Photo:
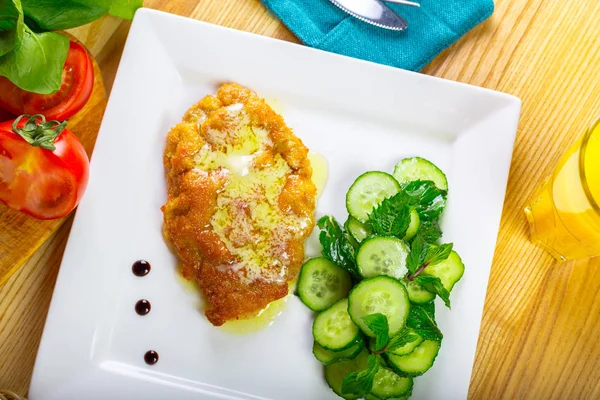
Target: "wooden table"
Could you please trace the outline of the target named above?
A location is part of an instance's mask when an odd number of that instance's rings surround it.
[[[527,224],[522,210],[532,191],[550,171],[563,150],[600,114],[600,2],[596,0],[569,2],[562,0],[498,0],[493,17],[470,33],[434,60],[423,72],[429,74],[509,93],[522,98],[523,106],[500,231],[488,290],[470,391],[471,399],[600,399],[600,259],[560,264],[529,242]],[[22,395],[26,395],[37,349],[60,262],[70,227],[70,220],[0,290],[0,387],[9,388]],[[258,0],[146,0],[147,6],[201,20],[291,41],[298,41],[284,26],[269,15]],[[87,45],[96,56],[104,75],[107,89],[111,87],[130,23],[113,18],[105,18],[87,27],[72,32]]]

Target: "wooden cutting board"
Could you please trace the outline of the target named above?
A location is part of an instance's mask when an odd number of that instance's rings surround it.
[[[42,221],[12,210],[0,202],[0,287],[65,221],[67,217],[61,219],[46,221]],[[78,113],[70,119],[67,128],[77,136],[85,148],[89,157],[91,155],[106,105],[106,94],[100,70],[94,59],[94,85],[92,94],[86,106]]]

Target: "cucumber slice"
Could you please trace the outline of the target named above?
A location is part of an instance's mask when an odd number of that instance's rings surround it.
[[[402,281],[406,286],[409,298],[412,303],[423,304],[428,303],[434,300],[436,296],[435,294],[428,291],[424,287],[413,281],[409,281],[405,279]]]
[[[366,369],[368,365],[368,357],[369,353],[365,348],[352,360],[341,361],[325,366],[325,378],[328,385],[336,394],[345,399],[350,400],[354,400],[359,398],[362,396],[350,394],[342,394],[341,387],[342,389],[342,383],[345,376],[350,373]]]
[[[348,240],[352,245],[355,249],[358,248],[359,244],[360,244],[353,236],[350,232],[349,227],[349,222],[351,217],[349,215],[349,217],[344,224],[344,230],[349,233],[347,236]]]
[[[416,157],[402,159],[395,167],[393,175],[396,180],[402,185],[406,184],[412,181],[421,180],[426,180],[433,181],[437,188],[441,190],[448,191],[448,186],[447,179],[444,173],[436,166],[431,162],[425,159],[417,157]]]
[[[360,246],[357,252],[356,261],[359,272],[364,278],[370,278],[381,275],[385,275],[400,279],[405,276],[408,271],[406,265],[406,261],[409,251],[409,247],[400,239],[393,237],[374,237],[364,241]]]
[[[370,171],[359,176],[354,182],[348,191],[346,197],[346,207],[349,214],[361,222],[366,222],[369,214],[375,206],[379,204],[385,198],[390,197],[399,192],[400,186],[394,177],[384,172],[376,171]]]
[[[398,397],[410,392],[412,390],[413,382],[412,378],[399,376],[391,370],[380,366],[375,376],[373,386],[371,390],[371,394],[382,399],[388,399],[392,397]]]
[[[394,397],[386,399],[387,400],[408,400],[410,397],[412,393],[412,391],[407,395],[403,395],[399,397]],[[384,400],[371,394],[369,394],[365,396],[365,400]]]
[[[300,272],[297,288],[300,300],[313,311],[321,311],[327,309],[337,301],[348,296],[349,291],[352,287],[352,282],[348,273],[343,269],[329,260],[323,257],[313,258],[304,263]]]
[[[392,354],[399,355],[403,355],[410,354],[424,339],[419,335],[415,331],[416,336],[417,334],[419,338],[401,347],[397,348],[390,352]],[[369,338],[368,346],[369,350],[374,351],[376,342],[374,338]]]
[[[403,328],[409,312],[410,305],[405,287],[398,280],[385,276],[379,276],[364,280],[354,287],[350,293],[348,311],[355,324],[369,337],[375,337],[374,333],[363,322],[362,317],[376,313],[380,313],[386,316],[388,320],[390,338]]]
[[[396,355],[405,355],[409,354],[422,343],[424,339],[419,335],[415,332],[416,335],[418,335],[418,339],[414,340],[415,341],[410,342],[403,346],[395,349],[389,353]],[[375,343],[376,343],[374,338],[369,338],[368,347],[373,352],[375,348]]]
[[[392,354],[400,356],[402,355],[406,355],[411,353],[422,343],[424,339],[419,335],[418,339],[408,343],[405,345],[401,347],[397,348],[390,352]]]
[[[328,350],[324,348],[314,341],[313,346],[313,354],[317,360],[324,364],[324,365],[328,365],[338,361],[354,359],[362,350],[364,347],[364,340],[361,336],[351,347],[344,350],[338,351],[334,351]]]
[[[440,346],[440,342],[431,340],[425,340],[409,354],[400,356],[387,353],[383,354],[392,369],[398,374],[413,377],[418,376],[423,374],[431,368],[439,351]]]
[[[410,221],[409,226],[407,230],[403,239],[403,240],[407,241],[413,238],[416,234],[417,233],[420,226],[420,218],[418,213],[416,209],[415,208],[411,208],[410,213],[411,220]]]
[[[358,338],[360,334],[358,327],[352,321],[348,313],[348,299],[341,299],[329,308],[318,315],[313,322],[313,336],[315,340],[319,345],[328,350],[337,351],[343,350],[351,347]]]
[[[360,243],[366,238],[372,235],[371,229],[366,225],[351,216],[350,215],[345,225],[346,229],[355,240]]]
[[[452,251],[449,257],[445,260],[437,264],[427,266],[424,270],[422,274],[438,277],[441,281],[445,289],[450,292],[454,286],[463,276],[465,267],[459,255],[454,251]]]

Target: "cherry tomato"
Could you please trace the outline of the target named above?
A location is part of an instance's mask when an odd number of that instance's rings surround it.
[[[64,120],[71,117],[84,107],[92,93],[94,77],[93,62],[84,47],[75,42],[71,41],[69,50],[63,71],[61,85],[57,92],[47,95],[28,92],[21,89],[4,77],[0,77],[0,106],[15,115],[26,114],[42,114],[49,120]]]
[[[48,121],[40,114],[32,117],[22,116],[13,121],[0,123],[0,200],[9,207],[40,219],[55,219],[65,216],[73,210],[81,199],[87,186],[89,175],[89,162],[86,152],[77,138],[65,128],[66,122]]]

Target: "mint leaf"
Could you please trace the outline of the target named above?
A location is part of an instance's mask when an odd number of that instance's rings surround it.
[[[421,305],[417,304],[412,304],[409,313],[406,324],[407,327],[412,329],[424,339],[427,340],[441,340],[443,336],[436,323],[435,318],[435,307],[433,302]]]
[[[0,57],[8,53],[14,48],[21,38],[24,26],[23,25],[23,16],[20,1],[18,0],[5,0],[0,3]]]
[[[352,394],[360,396],[364,396],[370,392],[372,388],[375,376],[379,369],[379,365],[378,356],[370,354],[368,360],[368,365],[367,369],[360,371],[351,373],[345,376],[342,382],[342,386],[341,388],[342,394]]]
[[[453,249],[453,242],[448,244],[443,244],[439,246],[433,246],[429,248],[425,257],[424,262],[429,265],[434,265],[439,263],[447,259],[451,253]]]
[[[19,42],[14,49],[0,58],[0,76],[4,76],[23,90],[44,94],[50,94],[58,90],[62,81],[62,74],[69,47],[69,40],[66,36],[52,32],[37,34],[32,31],[25,25],[23,34]]]
[[[354,277],[360,276],[356,270],[354,248],[349,239],[348,234],[344,232],[338,221],[332,216],[325,216],[320,218],[317,224],[321,231],[319,235],[319,240],[323,248],[322,255],[346,270]]]
[[[447,307],[450,308],[450,294],[443,285],[440,278],[432,276],[426,275],[419,275],[418,277],[414,278],[414,282],[416,282],[425,288],[429,291],[438,295],[444,302]]]
[[[418,276],[430,265],[438,264],[448,258],[452,251],[453,245],[452,243],[437,246],[428,244],[420,234],[417,234],[411,245],[411,251],[407,257],[407,269],[410,271],[406,278],[412,281]]]
[[[390,339],[388,344],[386,347],[386,351],[391,352],[417,340],[421,337],[411,329],[404,327],[398,334],[394,336]]]
[[[379,351],[385,347],[388,342],[389,338],[389,328],[388,321],[386,316],[380,313],[375,313],[362,317],[362,319],[365,324],[376,336],[375,351]]]
[[[385,199],[373,209],[369,216],[368,224],[375,233],[379,235],[404,236],[410,223],[410,212],[409,205],[412,200],[407,194],[401,191],[393,196]]]
[[[431,243],[435,243],[441,238],[442,234],[439,224],[437,220],[422,220],[419,226],[418,234],[422,236],[426,242]]]
[[[429,251],[430,246],[429,245],[420,234],[417,234],[413,240],[411,244],[411,250],[407,257],[406,265],[410,273],[411,274],[415,274],[420,267],[425,263],[425,258]]]
[[[437,219],[444,209],[446,204],[446,192],[438,189],[432,181],[428,181],[416,180],[418,181],[413,181],[404,186],[403,190],[416,201],[416,209],[422,221],[427,220],[433,220]]]
[[[142,6],[143,0],[30,0],[22,0],[23,7],[23,11],[29,23],[37,25],[33,28],[39,31],[50,31],[67,29],[87,24],[95,20],[108,13],[114,16],[126,19],[132,19],[136,10]]]

